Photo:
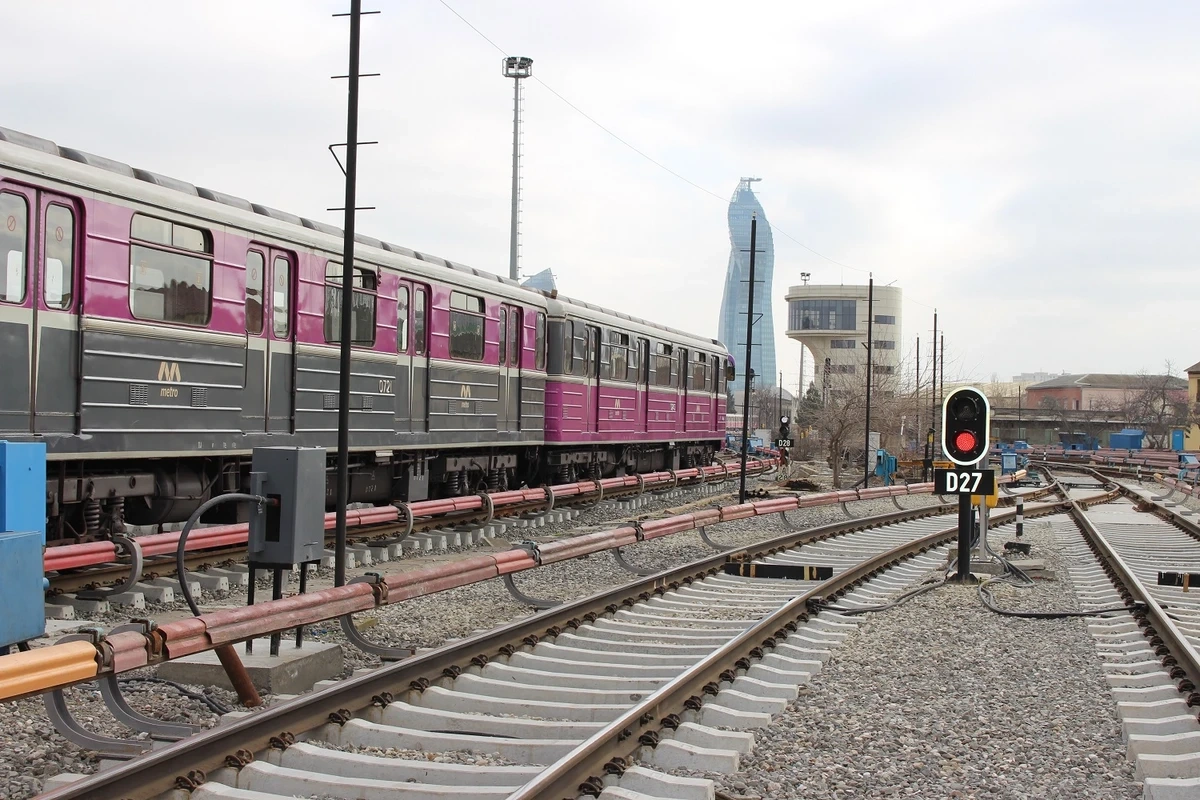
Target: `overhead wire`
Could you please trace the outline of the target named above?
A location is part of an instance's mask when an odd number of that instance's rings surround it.
[[[716,199],[725,205],[728,201],[723,196],[690,179],[651,156],[622,137],[583,110],[535,74],[533,79],[562,102],[622,145],[657,167],[694,188]],[[850,265],[832,258],[811,247],[781,228],[776,223],[767,222],[773,232],[784,237],[805,250],[830,263],[856,272],[869,274],[874,271]],[[445,0],[437,1],[492,47],[506,57],[508,53],[453,7]]]

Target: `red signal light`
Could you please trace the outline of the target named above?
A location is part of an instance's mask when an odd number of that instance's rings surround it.
[[[954,442],[955,448],[961,453],[969,453],[973,451],[976,446],[977,442],[975,434],[969,431],[960,431],[955,435]]]

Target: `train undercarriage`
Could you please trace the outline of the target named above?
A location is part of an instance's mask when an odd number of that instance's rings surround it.
[[[525,446],[506,448],[355,452],[350,454],[349,503],[380,505],[562,483],[710,464],[719,444],[715,440],[664,444]],[[61,460],[47,463],[47,544],[51,546],[109,539],[132,528],[160,530],[184,522],[204,502],[213,496],[234,491],[249,491],[251,457],[182,456],[169,458],[125,460]],[[201,522],[219,524],[245,521],[247,509],[243,504],[226,504],[210,511]],[[331,454],[326,474],[326,508],[333,511],[336,501],[336,458]]]

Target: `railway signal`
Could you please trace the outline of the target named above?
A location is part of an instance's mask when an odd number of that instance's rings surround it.
[[[961,468],[956,470],[934,470],[935,491],[959,494],[959,527],[956,582],[967,583],[973,582],[970,570],[970,553],[973,522],[972,495],[986,495],[994,491],[994,473],[985,469],[989,441],[989,424],[990,406],[985,395],[977,389],[968,387],[955,390],[946,399],[943,406],[942,427],[942,447],[947,457]]]

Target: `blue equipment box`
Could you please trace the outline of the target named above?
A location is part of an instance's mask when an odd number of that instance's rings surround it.
[[[45,632],[43,551],[45,542],[46,506],[46,447],[44,443],[15,443],[0,440],[0,610],[0,649],[40,636]]]
[[[45,544],[46,506],[46,445],[42,443],[17,443],[0,441],[0,531],[38,531],[41,535],[41,544]]]
[[[0,648],[42,636],[45,631],[43,573],[43,546],[44,532],[28,531],[24,532],[0,532],[0,609]]]

